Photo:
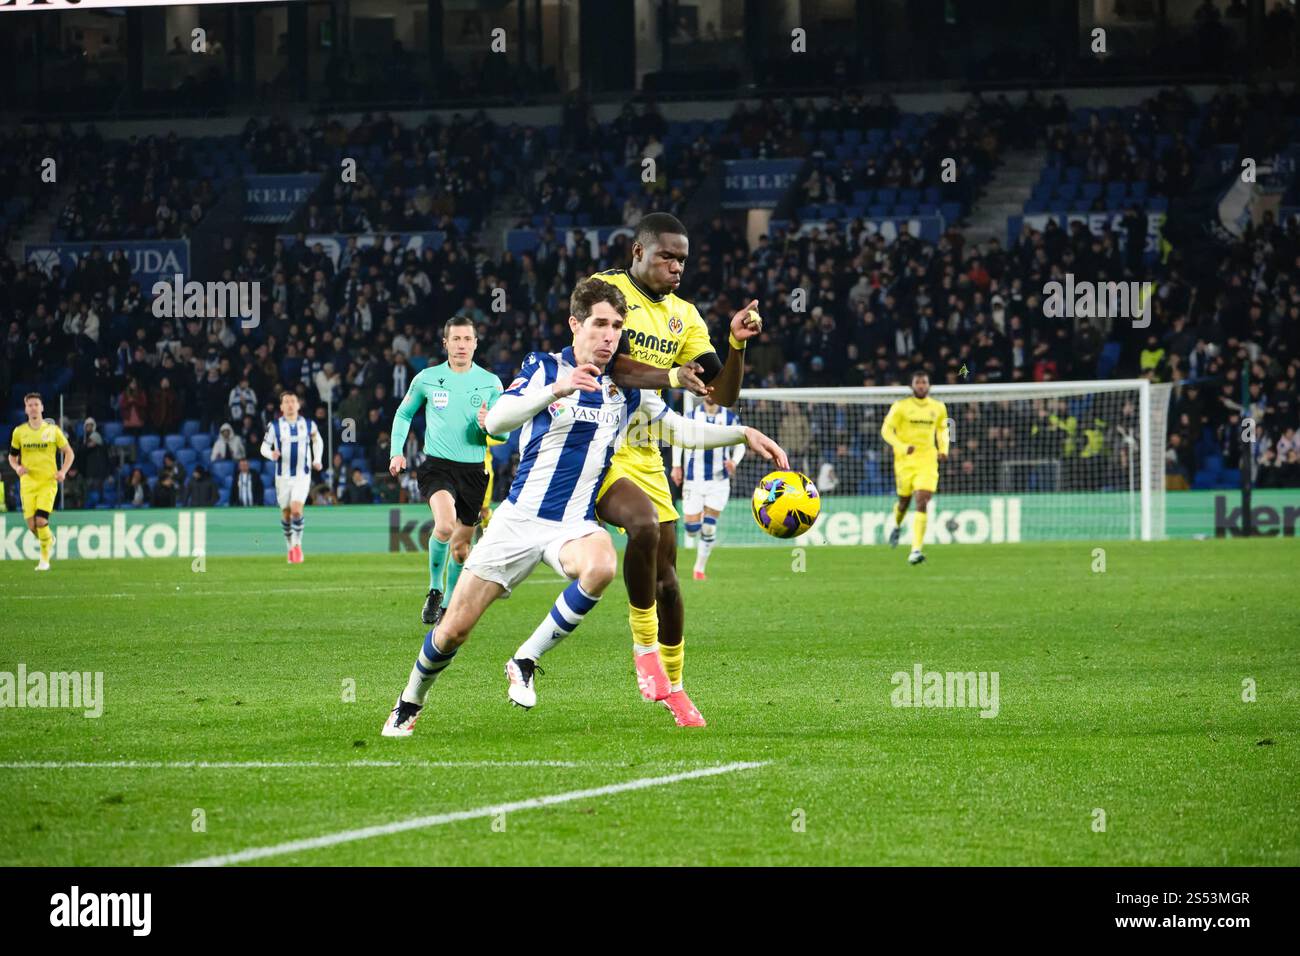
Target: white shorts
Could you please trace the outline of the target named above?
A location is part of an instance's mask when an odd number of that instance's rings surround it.
[[[310,476],[305,475],[297,477],[275,477],[275,489],[278,506],[282,509],[288,508],[291,502],[305,503],[308,501],[312,480]]]
[[[540,562],[544,562],[562,576],[566,576],[560,561],[560,550],[570,541],[595,533],[607,533],[594,521],[580,521],[564,523],[543,520],[518,513],[513,503],[505,502],[496,509],[488,529],[478,543],[474,545],[463,569],[484,580],[499,584],[508,596],[513,587],[528,577]]]
[[[683,488],[682,510],[685,514],[692,515],[701,513],[704,507],[720,512],[724,509],[730,496],[731,484],[727,478],[720,480],[701,480],[687,481]]]

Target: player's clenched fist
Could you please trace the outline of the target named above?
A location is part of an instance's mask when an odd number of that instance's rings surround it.
[[[783,470],[789,470],[789,463],[785,452],[777,443],[761,432],[751,427],[744,428],[747,447],[756,452],[767,460],[775,461],[779,468]]]
[[[732,317],[730,325],[730,332],[738,340],[743,341],[761,332],[762,328],[762,320],[757,310],[758,300],[752,300]]]
[[[396,477],[406,469],[407,465],[404,455],[396,455],[391,457],[389,465],[389,469],[390,475]]]
[[[593,392],[598,390],[597,378],[600,374],[600,369],[593,364],[585,363],[578,366],[570,373],[558,378],[551,388],[554,395],[561,398],[572,394],[576,391]]]

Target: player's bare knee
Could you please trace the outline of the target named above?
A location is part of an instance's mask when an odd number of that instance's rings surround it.
[[[612,547],[607,552],[603,550],[588,557],[579,574],[579,584],[590,594],[597,595],[603,592],[614,579],[617,573],[617,559]]]
[[[435,521],[433,532],[433,536],[440,542],[445,544],[449,542],[452,536],[454,529],[454,525],[450,523],[443,524]]]
[[[468,558],[470,551],[470,543],[466,540],[456,540],[451,547],[451,554],[454,561],[459,564],[463,564]]]
[[[625,527],[628,538],[628,547],[640,550],[656,550],[659,542],[659,525],[657,516],[652,512],[632,516]]]

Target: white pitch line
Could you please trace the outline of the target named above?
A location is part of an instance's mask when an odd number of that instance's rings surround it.
[[[248,592],[242,589],[220,590],[195,590],[179,588],[172,591],[162,589],[104,593],[78,593],[78,598],[101,599],[112,599],[173,596],[179,591],[182,597],[231,596],[244,595]],[[300,587],[259,588],[257,594],[288,594],[367,591],[398,591],[417,592],[419,588],[400,586],[367,585],[363,586],[331,586],[317,587],[307,583]],[[529,579],[521,583],[525,585],[541,585],[560,586],[568,580],[557,577],[549,579]],[[7,596],[5,600],[49,600],[49,595],[27,594]]]
[[[0,762],[0,770],[56,769],[295,769],[299,768],[316,769],[376,768],[401,767],[418,769],[424,768],[556,767],[573,768],[588,766],[580,762],[544,760],[423,761],[377,760],[365,760],[334,762],[318,761],[125,761],[32,761]]]
[[[637,779],[620,783],[454,812],[420,817],[262,847],[251,848],[233,853],[202,858],[178,865],[189,867],[211,867],[251,861],[446,824],[615,794],[762,767],[767,762],[736,762],[730,764],[708,767],[670,775]]]

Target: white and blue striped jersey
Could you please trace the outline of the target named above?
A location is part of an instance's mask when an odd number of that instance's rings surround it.
[[[267,429],[261,448],[262,456],[270,460],[274,451],[280,451],[280,456],[276,463],[276,479],[311,477],[313,464],[320,466],[323,443],[318,430],[310,419],[300,416],[292,423],[283,417],[277,418]]]
[[[625,391],[617,387],[606,373],[597,378],[600,388],[593,393],[578,391],[562,399],[556,399],[520,427],[520,461],[507,498],[519,513],[545,520],[568,522],[594,520],[597,494],[609,468],[612,457],[633,416],[640,410],[648,422],[658,421],[669,410],[657,393],[645,390]],[[503,394],[515,396],[535,396],[578,365],[571,346],[558,353],[529,352],[518,376]]]
[[[738,462],[743,455],[744,444],[707,449],[689,449],[673,448],[673,466],[680,466],[684,455],[684,482],[729,480],[724,463],[728,460]],[[721,425],[735,425],[740,422],[736,412],[722,407],[714,414],[707,413],[702,402],[682,417],[690,421]]]

